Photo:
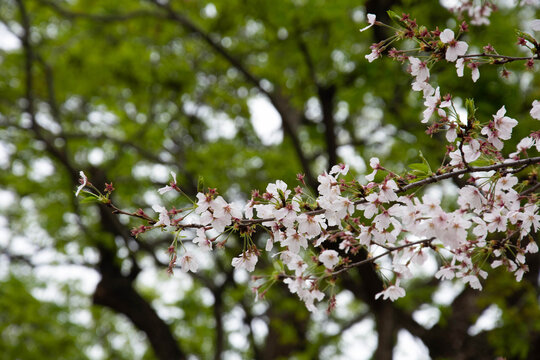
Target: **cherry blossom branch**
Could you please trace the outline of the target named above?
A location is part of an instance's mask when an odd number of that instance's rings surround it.
[[[520,196],[526,196],[533,193],[537,190],[540,189],[540,182],[538,183],[535,184],[535,185],[528,189],[520,193]]]
[[[531,158],[523,159],[507,162],[486,166],[474,167],[438,175],[434,175],[427,178],[407,185],[400,188],[396,193],[402,193],[414,188],[420,187],[429,184],[438,182],[442,180],[476,172],[490,171],[517,166],[523,166],[519,169],[522,170],[526,167],[535,164],[540,163],[540,157],[535,157]],[[243,219],[239,220],[239,224],[246,226],[275,221],[277,220],[273,218],[253,219]],[[312,216],[322,214],[326,211],[323,209],[316,209],[305,212],[306,215],[310,215]],[[358,200],[353,203],[357,205],[365,202],[365,200]]]
[[[507,162],[486,166],[470,167],[471,168],[456,171],[438,175],[434,175],[425,179],[407,185],[400,188],[397,192],[404,192],[417,187],[441,181],[442,180],[455,177],[466,174],[477,172],[484,172],[506,168],[510,167],[526,165],[528,166],[540,163],[540,157],[535,157],[531,158],[523,159]]]
[[[340,269],[332,272],[330,274],[323,276],[326,278],[340,274],[347,271],[352,268],[361,266],[362,265],[373,262],[378,259],[386,256],[390,254],[395,251],[421,244],[427,244],[429,245],[437,238],[433,237],[432,238],[420,240],[394,247],[383,247],[388,249],[388,250],[374,257],[373,257],[353,263],[346,265]]]
[[[435,239],[452,254],[451,262],[441,267],[434,277],[446,279],[461,278],[474,289],[482,289],[480,279],[488,276],[483,266],[490,262],[492,268],[503,265],[520,281],[527,269],[525,254],[539,252],[538,246],[530,234],[540,229],[539,199],[533,195],[540,186],[533,179],[526,182],[513,175],[540,162],[540,157],[520,159],[517,155],[533,147],[540,151],[540,131],[533,132],[518,143],[516,152],[505,158],[501,152],[505,140],[509,140],[518,121],[507,116],[503,105],[485,127],[475,115],[476,110],[473,99],[466,100],[467,126],[462,126],[450,94],[441,97],[440,87],[435,88],[429,84],[429,66],[444,58],[455,65],[458,77],[463,76],[465,61],[472,72],[472,81],[479,79],[478,62],[465,60],[476,58],[491,58],[491,63],[503,64],[511,61],[528,60],[527,67],[540,57],[534,51],[531,57],[514,57],[496,54],[490,45],[484,48],[485,53],[465,55],[469,44],[457,40],[467,25],[462,23],[456,39],[451,29],[428,31],[420,31],[416,22],[407,15],[388,14],[408,31],[400,31],[385,41],[374,45],[367,59],[373,62],[394,40],[417,37],[424,42],[421,51],[433,52],[426,62],[395,49],[388,54],[401,62],[410,61],[409,71],[415,78],[412,89],[423,93],[425,109],[422,122],[426,124],[435,113],[439,118],[428,130],[428,135],[446,129],[447,151],[450,160],[434,172],[424,158],[422,164],[410,164],[411,172],[401,176],[381,166],[378,158],[371,158],[370,165],[374,172],[365,177],[367,185],[360,185],[355,179],[349,182],[337,177],[347,175],[349,167],[343,164],[333,166],[330,171],[319,176],[315,185],[310,184],[319,194],[310,197],[300,186],[293,192],[282,179],[267,185],[265,194],[255,190],[248,204],[229,203],[213,189],[197,193],[197,202],[183,209],[172,209],[156,204],[151,207],[159,216],[159,220],[152,219],[140,209],[132,213],[120,209],[109,202],[112,184],[106,186],[107,195],[103,195],[89,183],[84,175],[76,195],[87,185],[99,195],[90,192],[96,199],[112,208],[113,212],[143,219],[149,223],[131,231],[134,236],[155,228],[176,232],[168,251],[170,256],[169,273],[179,261],[183,272],[196,272],[199,266],[194,253],[183,245],[180,231],[188,228],[197,229],[193,242],[203,251],[212,251],[214,241],[223,234],[226,238],[216,245],[223,246],[231,234],[236,233],[243,241],[242,252],[230,262],[233,267],[253,271],[260,255],[259,247],[253,242],[252,235],[260,224],[270,235],[264,248],[269,253],[277,243],[283,249],[276,254],[293,275],[284,272],[277,278],[271,277],[270,285],[279,278],[283,279],[292,293],[296,293],[311,311],[315,310],[314,301],[321,301],[325,294],[319,290],[319,281],[416,245],[420,248],[394,255],[391,268],[396,276],[392,284],[374,296],[394,300],[405,295],[405,290],[399,286],[400,280],[410,277],[409,264],[426,261],[421,249],[428,247],[437,250],[432,244]],[[426,194],[420,198],[406,195],[407,191],[447,179],[462,176],[480,172],[493,172],[478,181],[461,185],[456,201],[459,206],[455,211],[444,211],[439,199]],[[238,61],[187,19],[167,5],[151,0],[167,11],[170,17],[191,31],[202,33],[204,39],[230,62]],[[353,263],[340,257],[349,251],[353,253],[364,248],[370,257]],[[185,196],[177,184],[175,172],[171,172],[173,182],[157,191],[162,195],[173,189]],[[540,120],[540,100],[532,102],[531,117]],[[332,249],[325,249],[324,241],[333,242],[338,241],[342,254]],[[491,165],[470,166],[484,155]],[[310,244],[320,249],[318,256],[307,256]],[[383,181],[374,182],[378,170],[387,173]],[[369,26],[380,25],[372,14],[368,14]],[[488,241],[489,233],[505,239],[497,242]],[[198,224],[181,224],[190,215]],[[206,231],[212,229],[220,236],[210,238]],[[372,257],[376,245],[384,252]],[[183,254],[182,259],[176,258],[179,247]],[[402,237],[424,239],[410,242]],[[537,42],[531,36],[528,40],[537,47]],[[530,188],[518,193],[526,183]],[[321,263],[327,269],[323,272],[319,271]],[[509,239],[516,235],[516,241]]]
[[[539,55],[533,56],[523,57],[519,57],[503,55],[493,54],[481,53],[479,54],[472,54],[462,55],[458,56],[458,59],[483,58],[488,58],[500,59],[502,60],[497,60],[493,63],[495,64],[503,64],[515,61],[518,61],[540,59]]]
[[[518,166],[520,171],[529,166],[535,164],[540,163],[540,157],[532,157],[534,158],[521,159],[487,166],[473,167],[443,174],[434,175],[427,178],[404,186],[397,190],[396,193],[403,193],[411,189],[442,181],[442,180],[476,172],[483,172]],[[113,209],[113,213],[125,215],[140,218],[149,222],[149,224],[154,224],[158,222],[146,214],[141,210],[134,212],[128,212],[120,209],[109,201],[106,205]],[[236,219],[236,223],[242,226],[248,226],[277,221],[275,217],[269,217],[260,219]],[[202,228],[206,226],[198,224],[174,224],[177,230],[188,228]],[[316,209],[304,212],[306,215],[313,216],[325,213],[326,209]],[[527,190],[527,194],[534,192],[539,187],[537,186]],[[364,199],[354,201],[355,205],[366,203]]]
[[[117,207],[111,202],[110,201],[105,205],[113,209],[112,212],[114,214],[119,214],[140,218],[146,220],[151,224],[155,224],[157,221],[146,214],[140,208],[138,211],[134,212],[128,212],[121,209]]]

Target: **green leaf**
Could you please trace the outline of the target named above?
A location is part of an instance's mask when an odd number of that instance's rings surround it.
[[[403,27],[407,27],[407,25],[401,20],[401,16],[390,10],[388,10],[387,13],[391,20]]]
[[[472,121],[476,118],[475,113],[476,115],[476,110],[475,106],[474,99],[470,98],[467,98],[465,104],[466,104],[467,116],[467,122],[470,127],[472,123]]]
[[[197,189],[198,192],[203,192],[204,190],[204,177],[200,175],[198,178]]]
[[[428,173],[430,169],[429,168],[426,164],[422,163],[415,163],[413,164],[409,164],[408,167],[416,171],[418,171],[424,173]]]

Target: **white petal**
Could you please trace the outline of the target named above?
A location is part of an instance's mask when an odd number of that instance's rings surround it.
[[[453,40],[454,38],[454,32],[450,29],[446,29],[440,34],[440,38],[443,43],[447,43]]]

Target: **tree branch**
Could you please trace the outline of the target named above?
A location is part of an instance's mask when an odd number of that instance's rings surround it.
[[[407,185],[402,187],[398,192],[404,192],[414,188],[433,183],[446,179],[461,176],[459,175],[469,174],[477,172],[484,172],[512,167],[525,165],[529,166],[531,165],[540,163],[540,157],[535,157],[531,158],[523,159],[500,163],[492,165],[486,166],[472,167],[460,170],[438,175],[434,175],[422,180]]]
[[[343,266],[341,269],[334,271],[326,275],[322,278],[328,278],[340,274],[349,270],[352,268],[361,266],[368,263],[372,263],[376,260],[380,258],[384,257],[395,251],[401,250],[405,248],[421,244],[425,244],[430,245],[436,238],[432,237],[432,238],[420,240],[394,247],[388,248],[388,250],[374,257],[369,258]]]
[[[271,92],[265,89],[261,84],[261,80],[249,71],[242,62],[230,53],[218,42],[212,39],[209,35],[183,15],[178,13],[168,4],[164,4],[157,0],[149,0],[156,5],[165,10],[169,18],[188,30],[196,34],[202,38],[204,42],[220,55],[243,75],[247,81],[257,88],[262,94],[266,95],[281,116],[284,131],[289,137],[305,174],[309,185],[316,190],[317,183],[315,178],[312,173],[309,162],[303,150],[299,139],[296,130],[301,118],[301,114],[295,110],[286,97],[280,94],[278,90]]]

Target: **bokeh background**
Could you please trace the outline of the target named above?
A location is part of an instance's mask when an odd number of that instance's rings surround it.
[[[298,299],[277,282],[262,300],[254,301],[247,272],[233,270],[229,261],[241,251],[241,242],[231,238],[226,248],[201,255],[202,268],[198,273],[166,275],[171,234],[153,231],[134,239],[129,232],[142,222],[113,214],[106,208],[74,197],[81,169],[97,187],[114,182],[113,202],[129,212],[141,208],[151,213],[152,204],[182,207],[187,200],[171,194],[160,198],[155,190],[169,182],[169,171],[176,171],[180,187],[192,197],[200,184],[217,188],[230,202],[248,199],[252,189],[264,190],[267,183],[280,179],[295,187],[297,173],[305,173],[308,186],[315,187],[317,174],[340,161],[350,164],[354,175],[362,182],[370,156],[378,156],[386,167],[400,173],[423,154],[435,168],[444,160],[445,135],[427,136],[420,121],[424,101],[410,90],[411,79],[403,65],[385,58],[370,64],[364,58],[371,44],[389,36],[385,29],[377,27],[361,33],[368,12],[389,23],[385,11],[406,12],[428,27],[455,28],[460,21],[449,10],[455,1],[350,0],[184,0],[1,0],[0,9],[0,359],[450,359],[537,358],[540,349],[539,254],[528,259],[530,271],[519,284],[505,271],[491,271],[482,292],[434,279],[435,259],[415,271],[416,277],[405,285],[409,295],[395,303],[373,299],[385,282],[370,266],[352,270],[336,282],[337,310],[327,315],[324,302],[317,313],[309,313]],[[540,98],[537,66],[531,71],[518,62],[507,66],[511,76],[501,79],[501,67],[482,65],[480,81],[473,83],[467,68],[463,79],[457,78],[453,65],[439,64],[431,70],[432,78],[459,103],[474,97],[480,118],[487,120],[503,105],[519,123],[513,137],[518,140],[540,126],[527,115],[533,100]],[[523,29],[538,13],[535,7],[519,7],[516,1],[500,1],[489,26],[474,27],[464,36],[473,52],[490,42],[500,54],[525,55],[516,44],[515,28]],[[455,194],[455,184],[449,182],[428,189],[450,207]],[[254,274],[272,272],[272,259],[264,254]],[[516,144],[509,141],[504,151],[512,152]],[[255,240],[264,245],[264,233]]]

